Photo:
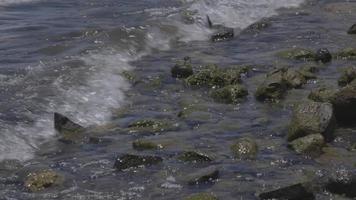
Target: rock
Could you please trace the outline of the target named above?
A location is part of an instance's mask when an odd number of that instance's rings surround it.
[[[349,29],[347,33],[350,34],[356,34],[356,24],[353,24]]]
[[[308,97],[310,99],[317,102],[331,102],[332,99],[337,91],[338,90],[330,89],[329,89],[325,87],[320,87],[322,88],[319,88],[312,90]]]
[[[217,42],[229,40],[233,38],[234,36],[234,29],[225,27],[223,28],[221,28],[216,31],[211,37],[211,39],[213,42]]]
[[[64,142],[65,143],[75,143],[83,137],[81,134],[81,133],[84,129],[83,127],[78,124],[75,123],[65,116],[58,113],[54,113],[54,127],[61,135],[60,141]]]
[[[144,120],[139,120],[132,123],[128,125],[130,132],[140,132],[155,133],[173,130],[176,128],[173,124],[165,120],[151,119],[142,119]]]
[[[175,65],[171,70],[172,77],[177,78],[186,78],[192,75],[193,75],[193,69],[191,64],[191,60],[190,57],[185,57],[183,61],[178,61]]]
[[[121,171],[126,169],[139,167],[142,166],[149,166],[158,164],[162,162],[164,160],[160,157],[156,156],[141,156],[137,155],[125,154],[125,155],[118,157],[115,162],[114,167],[115,168]]]
[[[334,109],[336,119],[339,123],[344,124],[355,124],[356,122],[356,111],[355,113],[356,107],[356,86],[354,86],[350,85],[341,89],[337,92],[335,94],[333,98],[332,97],[332,102]]]
[[[310,61],[316,60],[316,54],[312,51],[307,49],[295,48],[294,49],[290,49],[282,51],[277,53],[277,57],[278,56],[282,58],[291,59],[297,60]]]
[[[242,159],[255,159],[257,155],[258,151],[258,147],[256,142],[253,139],[249,138],[241,138],[234,142],[235,143],[231,146],[231,150],[235,158]]]
[[[315,79],[317,78],[315,74],[315,73],[319,71],[318,68],[318,66],[310,64],[308,65],[303,66],[297,71],[307,80],[311,79]]]
[[[356,79],[356,67],[352,66],[352,67],[347,68],[342,74],[340,78],[338,80],[338,84],[343,87],[347,85],[352,82],[352,81]]]
[[[323,63],[327,63],[331,61],[332,60],[332,56],[328,50],[329,49],[323,48],[322,48],[318,50],[316,54],[315,59],[317,61],[321,61]]]
[[[262,30],[267,28],[271,26],[271,24],[267,19],[263,19],[263,20],[257,22],[250,25],[244,30],[241,32],[244,33],[256,34],[258,33],[262,31]]]
[[[218,198],[212,194],[208,193],[197,193],[199,194],[194,194],[189,196],[184,199],[185,200],[218,200]]]
[[[333,112],[333,106],[329,103],[311,102],[307,101],[301,103],[295,108],[289,128],[287,137],[288,141],[292,141],[299,138],[309,135],[316,134],[320,134],[324,136],[325,140],[330,141],[332,138],[332,134],[335,127],[335,120]]]
[[[309,135],[296,139],[289,143],[289,146],[298,153],[301,154],[306,154],[315,156],[319,154],[320,153],[322,148],[325,144],[324,137],[320,134],[312,134],[310,135]]]
[[[201,169],[198,171],[188,175],[185,177],[185,181],[190,185],[194,185],[205,184],[214,183],[219,177],[219,169],[218,171],[215,167],[211,166],[212,167],[209,167]]]
[[[351,171],[343,170],[341,170],[336,173],[335,177],[330,178],[328,182],[325,187],[327,191],[331,192],[332,193],[342,195],[351,198],[355,198],[356,196],[356,189],[355,191],[356,185],[356,175],[355,170]]]
[[[131,71],[123,71],[121,74],[122,76],[128,80],[131,84],[135,85],[140,82],[140,81],[136,74],[135,74]]]
[[[356,60],[356,49],[354,48],[346,48],[340,51],[340,52],[336,54],[337,59],[352,60]]]
[[[198,163],[209,162],[213,160],[208,156],[197,152],[191,151],[181,153],[178,157],[178,159],[185,162],[193,162]]]
[[[140,140],[137,140],[132,143],[133,148],[140,151],[145,150],[154,150],[161,149],[164,147],[160,144],[157,144],[153,142]]]
[[[216,89],[211,92],[211,96],[215,101],[223,103],[239,103],[243,97],[244,97],[248,95],[248,91],[242,86],[238,84],[234,84],[236,85],[229,85],[222,88]]]
[[[58,185],[62,183],[63,181],[63,177],[62,177],[57,173],[51,170],[42,170],[42,171],[31,173],[27,176],[27,179],[26,179],[24,184],[27,189],[32,192],[37,192],[43,190],[52,186]]]
[[[287,91],[288,87],[287,83],[284,77],[284,73],[281,69],[277,69],[267,75],[265,81],[259,86],[258,87],[256,91],[255,96],[258,100],[263,101],[268,99],[272,100],[281,99]]]
[[[225,86],[230,85],[238,84],[241,80],[241,75],[242,71],[238,69],[220,69],[216,66],[214,65],[210,65],[205,67],[194,75],[188,77],[185,81],[188,86],[199,87],[220,88]]]
[[[270,199],[289,200],[314,200],[315,198],[314,194],[311,192],[307,190],[309,189],[302,184],[295,184],[297,185],[293,185],[281,188],[273,191],[262,193],[259,196],[260,199],[268,200]]]
[[[306,80],[304,76],[299,71],[292,69],[288,68],[283,74],[283,78],[284,78],[286,82],[288,87],[291,88],[299,88],[306,83]]]

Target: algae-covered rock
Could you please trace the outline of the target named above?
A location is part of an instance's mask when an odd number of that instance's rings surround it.
[[[346,48],[342,50],[336,54],[337,59],[351,60],[355,60],[356,58],[356,48]]]
[[[352,66],[353,67],[350,67],[345,70],[344,71],[341,76],[338,80],[338,84],[341,86],[345,86],[352,82],[352,81],[356,79],[356,67]]]
[[[261,20],[250,25],[245,29],[241,32],[244,33],[256,34],[260,32],[264,29],[265,29],[271,26],[271,22],[266,19],[262,19],[264,20]]]
[[[235,158],[242,159],[255,159],[258,153],[258,148],[257,144],[253,139],[249,138],[241,138],[234,142],[235,143],[231,146],[231,150]]]
[[[315,61],[321,61],[323,63],[327,63],[331,61],[332,60],[332,56],[328,49],[324,48],[320,48],[322,49],[317,50],[315,57]]]
[[[349,85],[341,89],[337,92],[335,94],[333,98],[332,99],[332,103],[334,108],[335,114],[335,116],[338,122],[342,124],[355,124],[356,122],[356,86]]]
[[[54,113],[54,127],[60,134],[60,141],[67,143],[75,143],[79,141],[79,140],[83,138],[82,132],[84,131],[84,128],[78,124],[72,121],[68,118],[63,115],[58,113]]]
[[[173,130],[176,128],[173,124],[168,121],[164,120],[152,119],[142,119],[144,120],[139,120],[132,123],[128,125],[129,130],[132,132],[144,132],[153,133],[162,132],[166,131]]]
[[[186,84],[189,86],[197,87],[201,87],[218,88],[239,83],[241,80],[241,73],[244,73],[239,69],[221,69],[219,68],[215,65],[208,65],[195,74],[185,79]]]
[[[184,179],[189,185],[194,185],[205,184],[214,183],[219,177],[219,171],[216,167],[212,166],[211,167],[207,167],[199,170],[193,173],[187,175]]]
[[[141,140],[137,140],[132,143],[133,148],[140,151],[145,150],[153,150],[162,149],[163,147],[163,145],[154,143],[155,142]]]
[[[294,184],[296,185],[286,186],[288,187],[283,187],[279,189],[267,192],[261,193],[259,196],[260,199],[267,200],[275,199],[282,200],[314,200],[315,198],[314,194],[310,191],[308,187],[307,187],[302,184]]]
[[[24,183],[24,185],[29,191],[33,192],[37,192],[43,190],[52,186],[59,185],[63,181],[63,177],[57,173],[51,170],[42,170],[42,171],[30,173],[27,177]]]
[[[298,72],[303,75],[304,78],[308,80],[311,79],[315,79],[317,78],[315,74],[315,73],[319,71],[319,69],[317,65],[310,64],[306,65],[305,65],[299,68]]]
[[[291,88],[299,88],[306,83],[306,80],[302,73],[299,72],[299,71],[289,68],[283,74],[283,76],[286,82],[288,87]]]
[[[349,34],[356,34],[356,24],[353,24],[349,29],[347,32]]]
[[[236,103],[240,102],[242,98],[248,95],[248,90],[241,85],[237,84],[234,85],[229,85],[222,88],[220,88],[216,89],[211,92],[211,96],[215,101],[225,103]]]
[[[183,61],[178,61],[175,65],[171,70],[172,77],[177,78],[186,78],[192,75],[193,75],[193,69],[191,63],[191,58],[189,57],[185,57]]]
[[[294,110],[291,122],[289,128],[287,137],[288,141],[292,141],[298,138],[313,134],[319,134],[323,135],[326,140],[332,139],[332,134],[335,127],[335,121],[332,104],[328,103],[312,102],[307,101],[299,104]]]
[[[277,53],[277,57],[278,56],[282,58],[298,60],[311,61],[316,59],[316,54],[312,51],[307,49],[297,48],[292,48],[294,49],[290,49],[282,51]]]
[[[189,196],[184,199],[185,200],[218,200],[218,199],[215,195],[208,193],[196,193],[198,194],[194,194]]]
[[[140,166],[149,166],[158,164],[162,162],[164,160],[160,157],[156,156],[143,156],[137,155],[125,154],[125,155],[117,157],[116,162],[115,160],[114,168],[121,171],[126,169],[139,167]]]
[[[320,87],[322,88],[318,88],[311,91],[308,97],[310,99],[317,102],[331,102],[332,99],[337,91],[338,90],[333,89],[329,89],[325,87]]]
[[[186,151],[188,152],[184,152],[180,154],[179,153],[178,159],[185,162],[194,162],[198,163],[209,162],[213,160],[208,156],[201,153],[196,152],[192,151]]]
[[[255,95],[257,99],[262,101],[267,99],[276,100],[274,99],[279,99],[283,97],[288,88],[287,82],[286,81],[284,77],[284,73],[282,70],[278,69],[266,75],[266,78],[262,84],[258,86]]]
[[[317,155],[321,152],[321,148],[323,147],[325,143],[324,138],[321,134],[313,134],[309,135],[296,139],[289,143],[290,147],[298,153],[300,154]]]

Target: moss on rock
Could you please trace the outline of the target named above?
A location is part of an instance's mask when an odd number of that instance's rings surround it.
[[[208,156],[201,153],[196,152],[192,151],[186,151],[188,152],[184,152],[180,154],[179,153],[178,159],[185,162],[194,162],[198,163],[209,162],[213,160]]]
[[[239,103],[243,97],[247,96],[248,94],[248,92],[246,88],[241,85],[237,84],[233,85],[229,85],[222,88],[216,89],[211,92],[211,96],[215,101],[225,103]]]
[[[336,58],[338,59],[349,60],[356,60],[356,48],[346,48],[342,50],[336,54]]]
[[[278,52],[277,55],[278,56],[282,58],[298,60],[311,61],[316,59],[316,54],[312,51],[307,49],[299,48],[292,48],[294,49],[289,49],[282,51]]]
[[[249,138],[243,138],[239,139],[231,146],[231,150],[235,158],[242,159],[255,159],[258,153],[258,148],[257,144],[253,139]]]
[[[139,120],[132,123],[128,125],[129,130],[132,132],[144,132],[153,133],[162,132],[166,131],[173,130],[176,128],[173,124],[165,120],[151,119],[142,119],[144,120]]]
[[[288,88],[287,82],[286,81],[284,77],[284,73],[281,69],[277,69],[266,75],[266,79],[259,85],[255,93],[255,95],[257,99],[262,101],[268,99],[273,100],[277,99],[281,99],[284,95]]]
[[[301,154],[316,155],[320,153],[322,148],[323,147],[325,143],[324,138],[321,134],[312,134],[296,139],[289,143],[289,146],[298,153]]]
[[[329,89],[325,87],[320,87],[322,88],[318,88],[311,91],[308,97],[310,99],[317,102],[331,102],[332,99],[337,91],[334,89]]]
[[[63,180],[63,178],[57,173],[51,170],[42,170],[42,171],[30,173],[27,177],[24,184],[27,189],[32,192],[37,192],[45,189],[55,185],[59,185]]]
[[[345,86],[349,84],[354,80],[356,79],[356,67],[354,66],[350,67],[349,67],[345,70],[344,70],[342,74],[338,80],[338,84],[341,86]]]

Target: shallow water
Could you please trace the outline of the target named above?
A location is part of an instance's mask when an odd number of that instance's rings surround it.
[[[256,199],[256,195],[262,191],[295,183],[326,174],[331,169],[352,169],[355,164],[355,153],[342,149],[355,139],[353,129],[338,129],[339,137],[329,145],[332,152],[337,152],[338,156],[326,154],[316,159],[307,158],[296,154],[287,148],[285,136],[293,104],[307,97],[311,88],[321,85],[337,87],[336,80],[342,67],[356,63],[352,61],[334,61],[318,73],[318,80],[309,82],[303,89],[290,91],[286,99],[276,104],[261,103],[256,101],[253,95],[265,72],[277,65],[301,66],[306,63],[286,61],[273,56],[278,50],[294,47],[302,47],[314,49],[326,47],[331,51],[336,51],[344,47],[355,46],[356,39],[345,32],[352,22],[354,16],[348,12],[331,12],[325,7],[333,1],[310,1],[297,8],[277,10],[282,7],[294,7],[303,2],[282,0],[262,1],[160,1],[156,0],[138,1],[39,1],[10,4],[6,1],[0,1],[1,38],[4,42],[0,45],[1,87],[0,159],[18,159],[25,162],[24,172],[45,168],[50,168],[60,171],[67,179],[62,186],[34,194],[26,192],[21,183],[21,175],[14,177],[2,174],[0,198],[8,199],[180,199],[192,193],[205,191],[212,192],[222,199]],[[211,63],[215,63],[222,67],[240,64],[254,65],[255,70],[243,80],[250,93],[246,100],[236,106],[214,103],[205,89],[195,90],[187,88],[180,82],[170,77],[170,69],[176,60],[190,55],[195,66]],[[123,127],[135,120],[145,118],[167,119],[177,124],[179,130],[153,135],[128,134],[114,128],[102,128],[97,134],[107,142],[100,144],[67,145],[56,141],[52,118],[55,111],[65,114],[83,126],[113,124],[117,127]],[[230,41],[215,43],[207,41],[211,32],[206,26],[205,15],[210,15],[213,22],[235,28],[236,33],[264,17],[269,17],[272,26],[256,34],[243,32]],[[164,157],[164,161],[161,165],[123,172],[113,170],[114,157],[125,153],[157,155]],[[233,159],[229,147],[233,140],[245,136],[255,138],[260,149],[257,159],[252,161],[241,161]],[[186,174],[209,165],[216,166],[222,172],[216,184],[200,186],[187,186],[181,180]],[[196,150],[207,154],[215,159],[207,165],[189,164],[177,161],[176,154],[185,150]],[[164,144],[166,148],[157,151],[139,152],[132,149],[132,140],[143,138]],[[200,111],[188,118],[182,119],[176,116],[186,105],[200,106]],[[130,69],[142,81],[136,84],[130,83],[120,73]],[[332,195],[320,192],[317,199],[333,199]],[[191,18],[182,18],[182,12],[197,11]]]

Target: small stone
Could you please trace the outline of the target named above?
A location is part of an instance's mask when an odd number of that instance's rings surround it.
[[[188,175],[187,176],[185,179],[189,185],[209,184],[214,183],[219,177],[219,170],[216,169],[216,167],[212,166],[210,167],[209,167],[201,169],[198,171]]]
[[[322,148],[325,144],[324,137],[320,134],[311,134],[294,140],[289,144],[293,150],[300,154],[317,155],[320,153]]]
[[[225,103],[239,103],[243,97],[247,96],[248,95],[248,91],[242,86],[238,84],[234,85],[232,85],[226,86],[222,88],[216,89],[211,92],[211,96],[215,101]]]
[[[193,69],[191,64],[191,60],[190,57],[185,57],[183,61],[178,61],[175,65],[171,70],[172,77],[177,78],[186,78],[192,75],[193,75]]]
[[[60,184],[63,180],[63,179],[60,175],[53,171],[49,170],[44,170],[42,171],[31,173],[28,175],[26,180],[24,184],[27,189],[32,192],[37,192],[45,189],[51,187],[51,186]]]
[[[114,166],[116,169],[121,171],[126,169],[139,167],[142,166],[149,166],[158,164],[162,162],[164,160],[160,157],[156,156],[141,156],[137,155],[125,154],[125,155],[118,157],[115,162]]]
[[[295,184],[297,185],[293,185],[281,188],[273,191],[262,193],[259,196],[260,199],[267,200],[275,199],[286,200],[314,200],[315,198],[314,194],[312,192],[308,191],[308,188],[307,188],[301,184]]]
[[[208,193],[197,193],[199,194],[194,194],[189,196],[184,199],[185,200],[218,200],[218,198],[212,194]]]
[[[258,151],[258,147],[256,142],[250,138],[240,138],[242,139],[238,139],[231,147],[231,150],[235,157],[235,158],[242,159],[255,159],[257,155]]]
[[[347,33],[350,34],[356,34],[356,24],[353,24],[349,29]]]
[[[331,61],[332,60],[332,56],[328,50],[329,49],[323,48],[322,48],[318,50],[316,54],[315,60],[317,61],[321,61],[323,63],[327,63]]]
[[[178,157],[178,159],[185,162],[194,162],[198,163],[209,162],[213,160],[208,156],[201,153],[196,152],[192,151],[182,152]]]

